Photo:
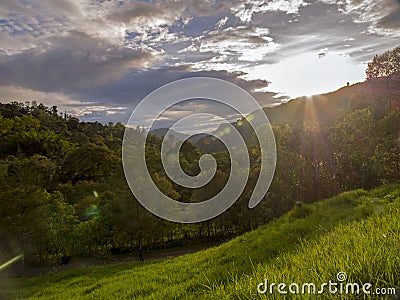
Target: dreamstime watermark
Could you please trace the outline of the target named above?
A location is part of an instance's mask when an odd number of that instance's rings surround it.
[[[222,134],[216,133],[213,138],[219,139],[226,146],[231,162],[231,167],[228,181],[221,191],[213,197],[205,201],[197,203],[189,203],[176,201],[164,194],[152,179],[146,163],[146,142],[148,131],[139,134],[134,128],[145,125],[147,129],[152,127],[162,114],[172,107],[178,105],[187,100],[200,99],[215,102],[219,105],[224,105],[246,120],[253,130],[256,139],[260,147],[260,170],[257,182],[249,200],[249,208],[254,208],[264,198],[273,178],[276,162],[276,149],[273,131],[267,117],[259,104],[251,95],[241,88],[229,82],[219,79],[204,77],[195,77],[175,81],[158,88],[143,99],[135,108],[128,122],[124,135],[122,151],[122,159],[125,175],[130,188],[135,197],[147,210],[164,219],[181,223],[193,223],[205,221],[220,215],[235,203],[242,193],[248,180],[250,169],[250,161],[246,144],[237,128],[230,123],[224,116],[212,113],[192,113],[177,121],[164,136],[161,148],[161,161],[166,174],[172,181],[181,186],[194,189],[202,187],[213,179],[217,169],[217,164],[215,159],[212,155],[206,154],[199,159],[200,174],[191,177],[183,171],[179,161],[179,151],[184,142],[173,138],[174,128],[185,126],[185,132],[198,132],[196,123],[201,119],[206,120],[217,120],[225,127]]]
[[[294,282],[290,283],[277,283],[271,282],[270,284],[266,278],[263,282],[259,283],[257,287],[257,292],[261,294],[278,294],[282,295],[293,294],[307,294],[312,295],[328,293],[331,294],[360,295],[359,294],[383,296],[389,295],[390,296],[396,295],[396,288],[375,288],[374,290],[372,283],[361,283],[347,282],[347,274],[344,272],[338,272],[335,281],[330,280],[321,284],[311,283],[313,282],[297,283]]]

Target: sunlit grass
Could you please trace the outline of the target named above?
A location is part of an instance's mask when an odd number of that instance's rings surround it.
[[[247,299],[258,298],[256,286],[266,278],[271,282],[312,282],[319,283],[335,279],[336,274],[341,271],[346,272],[352,282],[370,282],[376,287],[398,287],[400,275],[400,186],[393,185],[368,192],[360,190],[345,193],[318,203],[294,209],[286,215],[258,229],[243,235],[217,247],[196,253],[161,261],[125,263],[101,267],[78,269],[58,274],[31,278],[15,279],[2,283],[4,292],[9,298],[56,299],[198,299],[204,298],[227,299]],[[278,295],[266,295],[269,299]]]

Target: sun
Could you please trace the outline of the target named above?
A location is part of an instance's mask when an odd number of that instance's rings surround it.
[[[246,79],[263,79],[271,82],[267,89],[271,91],[294,98],[302,96],[309,96],[325,93],[336,90],[350,82],[358,82],[364,80],[364,65],[354,61],[349,57],[337,52],[328,53],[323,57],[318,56],[318,52],[309,52],[287,58],[275,64],[263,64],[253,67],[247,69],[248,74]]]

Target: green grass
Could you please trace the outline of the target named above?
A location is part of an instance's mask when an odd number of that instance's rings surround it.
[[[32,278],[24,278],[2,281],[3,294],[12,299],[196,299],[208,298],[223,299],[250,299],[266,297],[270,299],[279,298],[277,292],[272,295],[257,295],[257,285],[266,278],[270,282],[300,283],[313,282],[318,285],[329,280],[336,280],[336,274],[341,271],[346,272],[348,276],[348,281],[360,283],[369,282],[375,287],[400,287],[400,185],[390,185],[368,192],[361,190],[351,191],[320,202],[294,209],[284,216],[258,229],[243,235],[217,247],[171,259],[160,261],[125,263],[106,266],[78,269],[62,273]],[[326,292],[323,298],[341,299],[339,295],[329,296]],[[292,294],[289,299],[297,299]],[[300,299],[308,298],[303,295]],[[315,299],[315,295],[309,298]]]

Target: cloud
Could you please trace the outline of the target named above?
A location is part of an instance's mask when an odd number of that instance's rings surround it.
[[[328,48],[324,48],[323,50],[322,48],[318,54],[318,57],[321,58],[325,57],[328,53]]]
[[[21,87],[0,86],[0,101],[27,101],[36,100],[47,105],[58,105],[61,111],[65,110],[71,114],[85,120],[105,122],[111,121],[116,122],[121,121],[126,123],[135,106],[148,94],[159,87],[172,81],[195,76],[220,78],[236,84],[248,91],[264,106],[278,103],[281,99],[275,97],[277,93],[261,92],[259,90],[268,86],[268,82],[264,80],[245,80],[241,78],[245,73],[232,73],[225,71],[197,71],[192,69],[190,65],[182,65],[177,67],[165,67],[157,69],[150,69],[139,71],[130,71],[124,76],[113,82],[109,82],[101,85],[96,88],[76,89],[64,89],[57,92],[42,92],[33,88]],[[178,111],[188,113],[198,112],[199,109],[213,111],[216,107],[193,105],[195,104],[186,104],[174,107],[174,111]],[[163,124],[171,124],[172,119],[170,114]],[[223,109],[220,114],[227,113]]]
[[[156,49],[163,52],[171,52],[175,54],[178,49],[183,48],[186,43],[192,41],[193,39],[184,35],[183,33],[179,32],[171,32],[169,28],[165,26],[166,27],[159,27],[149,28],[145,30],[140,33],[134,33],[128,34],[125,43],[126,46],[137,47],[148,47],[152,49]]]
[[[54,35],[64,34],[70,31],[79,31],[89,35],[107,39],[111,42],[123,45],[126,32],[136,31],[141,32],[150,28],[156,28],[162,25],[170,25],[182,17],[183,12],[186,6],[185,1],[158,1],[154,2],[140,1],[124,1],[111,0],[107,1],[87,0],[31,0],[27,1],[19,0],[4,0],[0,9],[0,15],[3,21],[0,26],[4,28],[9,27],[13,33],[24,30],[35,36],[48,37]]]
[[[217,129],[223,119],[228,121],[233,122],[241,118],[242,115],[226,105],[207,100],[194,100],[190,101],[186,101],[178,105],[172,107],[161,115],[153,125],[152,128],[163,128],[170,127],[179,120],[182,120],[174,129],[182,133],[190,134],[204,132],[211,132]],[[195,115],[203,113],[208,114],[207,116],[203,115]],[[186,121],[181,119],[187,117]]]
[[[269,35],[269,29],[261,27],[256,27],[250,28],[246,26],[226,27],[228,28],[208,31],[205,35],[191,40],[191,43],[185,48],[180,50],[179,54],[188,56],[193,55],[200,59],[193,61],[195,69],[199,70],[208,69],[219,70],[238,71],[242,69],[243,65],[254,63],[264,59],[268,55],[276,50],[280,47]]]
[[[30,0],[32,10],[40,10],[44,13],[50,13],[54,15],[68,16],[71,17],[73,16],[76,17],[84,16],[85,15],[81,1],[65,0]]]
[[[272,0],[268,1],[258,0],[246,0],[244,1],[240,1],[235,5],[231,6],[231,11],[243,22],[247,23],[251,22],[254,15],[259,13],[268,12],[276,12],[280,11],[289,14],[297,14],[300,8],[304,6],[308,5],[308,3],[302,0]]]
[[[229,18],[227,16],[223,18],[218,21],[215,26],[216,28],[220,28],[224,26],[227,22]]]
[[[67,110],[69,114],[83,120],[91,122],[95,122],[96,121],[104,123],[111,122],[116,123],[121,121],[126,122],[129,117],[129,111],[127,111],[125,107],[106,106],[89,105],[85,106],[76,106]]]
[[[354,18],[356,22],[363,23],[370,23],[369,32],[378,34],[396,36],[400,36],[398,29],[400,28],[400,2],[397,0],[365,0],[363,1],[357,0],[337,1],[329,0],[321,0],[324,2],[330,4],[334,4],[336,3],[341,11],[347,14],[351,14]]]
[[[47,34],[53,32],[59,32],[67,28],[72,29],[74,21],[87,17],[84,10],[83,2],[79,1],[65,0],[32,0],[28,1],[16,0],[3,0],[0,10],[0,15],[4,25],[15,31],[19,31],[24,30],[32,33],[32,32],[36,31],[41,34]]]
[[[135,29],[140,32],[144,29],[158,27],[162,25],[171,25],[176,21],[180,20],[184,22],[189,19],[192,19],[194,15],[198,17],[205,16],[210,16],[227,9],[227,5],[224,1],[216,0],[199,1],[195,0],[167,0],[163,1],[154,1],[150,2],[144,1],[127,1],[113,6],[110,13],[106,16],[106,20],[122,23],[134,30]]]
[[[62,108],[62,109],[66,109],[72,106],[78,105],[82,105],[82,99],[74,99],[64,94],[60,93],[54,93],[42,92],[35,90],[22,87],[14,86],[0,86],[0,101],[3,102],[12,101],[23,102],[36,100],[38,103],[42,103],[49,106],[56,105]]]
[[[35,47],[36,42],[34,37],[31,34],[27,33],[22,33],[18,35],[10,35],[5,29],[2,33],[0,30],[0,52],[3,51],[7,54],[11,54],[15,53]]]
[[[202,71],[193,69],[191,65],[174,66],[164,67],[154,69],[149,69],[138,72],[131,72],[127,74],[118,81],[108,85],[103,85],[98,88],[84,91],[79,96],[88,99],[94,99],[97,104],[101,103],[113,103],[117,106],[126,106],[133,110],[137,103],[145,97],[149,93],[167,83],[177,80],[192,77],[212,77],[226,80],[238,85],[249,92],[257,96],[260,101],[273,103],[279,100],[273,98],[276,94],[261,93],[257,92],[260,89],[267,87],[269,83],[264,80],[245,80],[240,77],[246,74],[239,72],[233,73],[225,71]]]
[[[32,10],[30,8],[25,5],[23,5],[20,1],[12,0],[3,0],[2,3],[2,5],[0,7],[0,16],[3,18],[9,15],[10,14],[16,14],[14,13],[24,14],[28,13]]]
[[[134,22],[151,22],[155,24],[160,23],[168,23],[178,18],[181,14],[184,8],[184,3],[181,1],[168,1],[156,2],[134,1],[127,1],[116,7],[113,10],[106,18],[110,20],[127,24]]]
[[[331,1],[331,4],[320,1],[309,1],[310,4],[299,8],[298,14],[294,15],[288,15],[282,12],[265,12],[253,15],[251,25],[259,27],[267,27],[270,31],[268,35],[272,38],[274,42],[280,45],[277,50],[269,54],[262,60],[258,61],[259,64],[275,64],[287,58],[305,53],[316,52],[326,48],[329,52],[337,52],[350,57],[354,61],[364,63],[370,61],[375,53],[379,53],[391,48],[394,44],[393,37],[384,35],[379,35],[375,34],[370,31],[370,24],[358,22],[354,23],[354,16],[350,13],[346,13],[337,5],[337,1]]]
[[[261,106],[269,106],[280,102],[284,99],[277,97],[277,93],[259,90],[267,87],[269,83],[264,80],[245,80],[241,77],[245,75],[244,73],[232,73],[225,71],[199,71],[193,70],[188,66],[170,67],[154,70],[149,70],[139,74],[134,79],[128,80],[134,85],[124,86],[127,88],[118,89],[118,92],[124,92],[127,97],[117,97],[120,99],[130,99],[124,104],[132,111],[135,106],[142,98],[155,89],[165,84],[175,80],[192,77],[211,77],[226,80],[235,84],[241,87],[252,94]],[[204,102],[200,103],[190,101],[181,105],[176,105],[173,109],[176,115],[186,115],[191,113],[206,112],[218,113],[225,118],[233,114],[232,111],[227,111],[226,107],[220,107],[217,105],[208,103],[204,104]],[[134,90],[138,90],[137,86],[142,86],[142,90],[147,92],[139,99],[137,94],[132,93]],[[163,127],[172,124],[173,118],[166,118],[159,127]],[[172,117],[171,113],[168,117]]]
[[[155,54],[146,49],[132,49],[113,45],[102,39],[89,36],[79,32],[71,32],[64,36],[48,39],[46,47],[30,49],[14,55],[1,55],[0,60],[0,85],[15,85],[48,92],[76,92],[93,89],[101,85],[116,81],[129,70],[146,67],[156,60]]]
[[[268,36],[269,30],[265,28],[249,28],[244,26],[234,27],[230,27],[221,31],[220,30],[209,32],[207,36],[199,40],[200,46],[199,48],[200,52],[212,52],[220,55],[235,56],[240,61],[257,61],[262,59],[267,54],[277,49],[278,45],[273,42],[272,38]]]

